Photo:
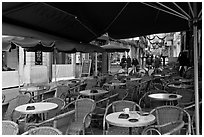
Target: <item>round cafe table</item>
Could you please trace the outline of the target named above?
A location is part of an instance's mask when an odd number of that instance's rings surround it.
[[[86,96],[96,96],[108,93],[109,91],[104,90],[100,90],[96,89],[97,91],[97,93],[91,93],[91,90],[84,90],[79,92],[81,95]]]
[[[193,79],[186,79],[182,78],[184,79],[179,79],[179,82],[185,83],[189,83],[193,82]]]
[[[143,79],[141,78],[129,78],[131,79],[127,79],[125,80],[134,81],[141,81]]]
[[[115,90],[117,88],[115,87],[125,86],[126,84],[127,83],[123,83],[119,82],[121,83],[117,82],[119,83],[110,83],[112,84],[108,83],[105,83],[104,86],[114,87]]]
[[[170,105],[173,105],[173,101],[176,101],[182,98],[182,96],[177,94],[162,93],[154,93],[156,94],[152,94],[148,95],[149,98],[154,99],[160,101],[165,101],[170,102]]]
[[[55,103],[47,102],[39,102],[35,103],[30,103],[22,105],[19,106],[15,108],[15,111],[17,111],[23,114],[37,114],[44,113],[57,108],[59,106]],[[30,110],[28,110],[28,107],[34,107],[34,109]]]
[[[93,99],[95,99],[95,96],[99,96],[107,93],[110,91],[96,89],[97,91],[97,93],[92,93],[91,90],[83,90],[78,93],[81,94],[83,96],[88,96],[92,98]]]
[[[176,85],[174,84],[169,84],[168,87],[177,88],[182,89],[180,88],[186,89],[194,87],[192,86],[194,85],[181,84]]]
[[[145,115],[143,116],[137,113],[139,112],[136,111],[130,111],[129,113],[129,117],[130,118],[126,119],[119,118],[120,113],[121,114],[125,112],[117,112],[111,113],[106,116],[106,121],[110,124],[115,126],[124,127],[129,127],[129,133],[131,136],[132,132],[132,127],[142,127],[147,126],[154,123],[155,121],[155,116],[151,114]],[[136,119],[139,121],[132,121],[134,122],[128,121],[131,119]]]
[[[22,93],[23,92],[25,94],[29,93],[31,96],[34,96],[36,92],[38,92],[44,90],[44,89],[37,86],[27,86],[20,88],[20,91],[18,91]]]

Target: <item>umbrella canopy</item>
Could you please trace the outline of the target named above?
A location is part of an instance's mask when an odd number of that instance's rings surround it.
[[[103,34],[108,33],[109,36],[116,39],[127,38],[145,35],[167,32],[171,32],[189,30],[189,20],[192,16],[191,11],[192,3],[186,2],[178,2],[176,3],[172,2],[158,3],[154,2],[150,3],[134,2],[65,2],[51,2],[45,3],[41,2],[37,3],[35,2],[31,3],[23,2],[22,3],[16,2],[2,2],[2,19],[3,23],[8,23],[13,24],[34,30],[37,30],[51,35],[55,35],[63,38],[87,43],[102,35]],[[200,12],[202,8],[202,3],[200,2],[197,7],[199,16],[199,26],[201,26],[201,21]],[[189,17],[185,15],[189,13]]]
[[[41,51],[46,52],[53,52],[55,47],[58,52],[74,53],[77,52],[91,53],[94,52],[105,52],[105,50],[104,49],[100,47],[95,45],[89,44],[80,43],[72,41],[57,41],[39,40],[30,38],[22,37],[9,36],[7,37],[3,37],[2,40],[2,47],[3,51],[7,51],[16,48],[16,46],[20,46],[29,52]]]
[[[125,51],[129,52],[130,49],[121,45],[122,44],[116,43],[112,43],[110,44],[109,44],[101,46],[103,48],[107,51],[105,52],[125,52]]]
[[[87,53],[98,52],[104,52],[106,51],[102,48],[98,46],[92,44],[76,43],[78,42],[68,41],[56,41],[55,44],[55,46],[58,52],[72,53],[79,52]]]
[[[20,46],[26,50],[27,51],[33,52],[38,51],[48,52],[52,52],[54,48],[54,41],[46,41],[38,40],[30,38],[20,37],[10,36],[6,36],[8,37],[3,37],[2,40],[2,49],[5,50],[10,50],[16,48],[16,46]]]

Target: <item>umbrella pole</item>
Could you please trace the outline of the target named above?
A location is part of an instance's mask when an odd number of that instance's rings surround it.
[[[198,22],[197,17],[197,5],[195,2],[193,5],[194,14],[193,27],[194,43],[194,82],[195,98],[195,121],[196,127],[195,125],[196,129],[196,135],[199,135],[199,99],[198,84],[198,53],[197,38],[197,20]]]
[[[95,54],[95,76],[97,76],[97,64],[98,66],[97,61],[97,51]]]
[[[198,54],[197,39],[197,26],[195,25],[193,26],[194,42],[194,82],[195,98],[195,115],[196,131],[196,135],[199,135],[199,100],[198,85]],[[197,20],[195,20],[194,23],[197,23]]]
[[[55,87],[57,88],[57,84],[56,75],[56,64],[57,60],[56,62],[57,58],[57,55],[56,57],[57,54],[56,55],[57,52],[56,48],[54,48],[54,60],[55,72],[54,71],[55,75]],[[57,90],[56,91],[55,97],[57,97]]]

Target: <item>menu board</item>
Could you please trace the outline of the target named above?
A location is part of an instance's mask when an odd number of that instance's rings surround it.
[[[88,75],[89,76],[90,75],[91,61],[92,60],[83,60],[82,67],[82,75]]]
[[[35,54],[35,65],[42,65],[42,51],[36,51]]]

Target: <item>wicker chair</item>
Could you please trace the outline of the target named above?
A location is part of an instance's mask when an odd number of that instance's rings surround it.
[[[56,103],[58,105],[57,109],[52,110],[47,113],[46,115],[46,119],[49,119],[57,115],[58,112],[59,114],[59,111],[63,109],[65,105],[65,103],[61,98],[57,98],[53,97],[55,98],[49,98],[45,100],[42,101],[45,102],[49,102]]]
[[[57,89],[52,89],[54,90],[50,90],[46,91],[34,96],[31,98],[32,102],[41,102],[41,101],[49,98],[53,98],[55,96],[56,90]]]
[[[74,118],[75,111],[73,110],[68,110],[66,107],[62,109],[58,114],[58,115],[52,118],[46,120],[39,123],[27,123],[25,127],[25,131],[27,131],[33,128],[39,127],[46,126],[54,127],[60,130],[63,134],[63,136],[66,132],[68,126],[70,125]]]
[[[175,93],[180,95],[183,97],[179,100],[178,101],[178,106],[183,108],[188,106],[194,104],[195,101],[194,90],[188,89],[178,89],[180,90],[176,90]]]
[[[161,107],[157,107],[150,112],[151,114],[155,115],[157,124],[158,129],[162,135],[163,134],[166,133],[172,129],[172,127],[170,126],[166,126],[164,125],[170,122],[179,121],[184,121],[187,126],[185,130],[186,135],[187,134],[191,134],[191,118],[188,112],[182,108],[175,106],[159,106]],[[188,119],[185,119],[186,118]]]
[[[128,94],[128,89],[113,89],[109,92],[113,95],[116,94],[118,94],[118,96],[117,100],[123,100],[127,98]]]
[[[90,126],[91,120],[91,114],[95,108],[95,104],[94,100],[87,98],[80,98],[82,99],[78,99],[75,101],[71,102],[68,106],[72,104],[76,105],[75,106],[75,117],[73,122],[71,123],[66,132],[66,134],[71,134],[73,135],[78,134],[78,135],[82,133],[84,136],[85,134],[85,130]]]
[[[98,78],[94,78],[92,79],[86,79],[85,82],[87,84],[86,89],[90,89],[97,86],[98,82]]]
[[[195,135],[195,102],[194,104],[184,107],[185,110],[190,114],[191,118],[191,124],[192,134]],[[199,104],[199,108],[200,122],[199,120],[200,126],[200,134],[202,134],[202,129],[201,131],[202,123],[202,101],[200,101]]]
[[[138,91],[137,88],[138,90],[138,85],[139,85],[138,81],[128,81],[127,79],[126,83],[126,87],[128,90],[128,95],[126,99],[132,101],[138,101],[139,97],[136,95],[138,95]]]
[[[36,127],[38,128],[34,128],[27,131],[22,134],[23,135],[62,135],[62,132],[57,129],[53,127]]]
[[[124,100],[121,100],[113,102],[106,107],[106,109],[103,119],[103,134],[105,135],[109,134],[110,135],[119,135],[123,134],[128,135],[129,131],[128,132],[128,128],[119,127],[111,126],[106,121],[106,116],[111,113],[116,112],[124,111],[122,110],[125,108],[129,108],[131,112],[132,111],[139,110],[141,112],[142,110],[140,106],[134,102],[132,101]]]
[[[144,129],[142,132],[142,135],[175,135],[180,134],[180,131],[184,125],[184,121],[172,121],[174,122],[170,122],[163,125],[152,125],[148,126],[145,128]],[[164,127],[170,129],[164,133],[161,133],[159,130],[160,127]]]
[[[143,110],[147,112],[151,111],[153,108],[160,106],[161,106],[165,103],[162,101],[157,101],[159,100],[154,101],[156,100],[151,100],[148,96],[148,95],[156,93],[168,93],[164,90],[152,90],[150,91],[145,93],[140,99],[138,104],[139,104],[142,109]]]
[[[94,126],[96,125],[98,127],[102,127],[103,119],[103,115],[104,117],[105,111],[107,106],[118,98],[118,92],[117,94],[111,95],[108,96],[100,100],[96,101],[96,106],[93,112],[92,113],[92,120],[93,124],[92,125],[94,124]]]
[[[9,119],[17,123],[18,123],[18,119],[22,117],[20,116],[24,116],[19,112],[16,112],[15,109],[16,107],[21,105],[26,104],[30,102],[30,97],[28,95],[20,94],[18,96],[14,98],[9,101],[9,104],[7,112],[5,116],[6,119]]]
[[[2,121],[2,135],[17,135],[19,130],[18,128],[18,124],[14,123],[16,122],[6,120],[4,121]]]
[[[2,103],[4,103],[6,97],[5,94],[2,94]]]
[[[2,103],[2,119],[4,119],[4,117],[7,111],[9,104],[9,102],[6,102]]]

